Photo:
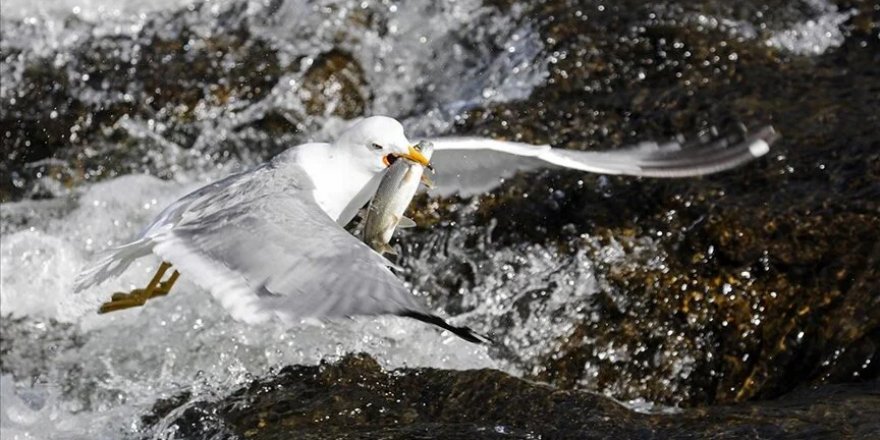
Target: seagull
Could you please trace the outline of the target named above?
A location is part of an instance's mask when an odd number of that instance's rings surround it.
[[[395,266],[344,228],[375,193],[388,165],[400,157],[428,166],[429,162],[408,139],[397,119],[375,115],[355,121],[333,143],[307,143],[287,149],[264,164],[204,186],[170,204],[132,241],[114,249],[78,276],[74,290],[81,291],[123,273],[135,260],[154,253],[163,261],[145,289],[116,294],[98,311],[104,313],[142,305],[151,298],[167,295],[181,274],[210,292],[236,320],[257,324],[276,319],[290,324],[306,318],[324,318],[390,314],[412,318],[438,326],[472,343],[488,342],[488,338],[466,327],[455,327],[430,311],[391,270]],[[427,139],[434,144],[432,193],[470,195],[490,190],[515,173],[551,167],[597,173],[652,177],[681,177],[705,175],[729,169],[766,154],[778,135],[768,126],[736,142],[722,141],[685,148],[679,141],[663,144],[648,142],[628,148],[600,152],[567,150],[538,145],[472,137]]]

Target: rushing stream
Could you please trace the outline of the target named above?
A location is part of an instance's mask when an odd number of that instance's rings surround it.
[[[879,432],[880,278],[880,131],[880,6],[860,1],[635,2],[395,1],[215,1],[3,0],[0,7],[0,132],[4,155],[0,170],[0,438],[286,438],[281,425],[334,437],[408,438],[411,434],[486,437],[699,435],[784,437],[796,433],[866,435]],[[399,233],[401,276],[434,308],[456,322],[496,336],[498,347],[476,346],[412,319],[379,317],[251,326],[232,320],[209,294],[183,278],[172,294],[139,309],[98,316],[94,310],[113,292],[141,286],[160,262],[154,256],[140,261],[117,279],[78,294],[71,292],[75,275],[103,251],[129,239],[168,203],[207,182],[258,163],[297,142],[332,139],[350,117],[388,114],[402,120],[411,139],[438,134],[476,134],[581,149],[612,148],[646,139],[701,136],[773,123],[784,138],[769,156],[731,172],[703,179],[657,181],[549,171],[517,176],[490,194],[469,198],[417,199],[412,214],[421,227]],[[810,415],[792,422],[788,415],[802,410]],[[456,422],[455,414],[471,412],[467,422]],[[700,425],[704,414],[716,431]]]

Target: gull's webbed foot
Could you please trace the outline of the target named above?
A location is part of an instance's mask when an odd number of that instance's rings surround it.
[[[147,300],[155,297],[167,295],[179,276],[179,272],[175,270],[167,281],[162,282],[161,280],[165,272],[172,266],[164,261],[160,266],[147,287],[143,289],[135,289],[128,293],[122,292],[117,292],[112,295],[110,301],[102,304],[97,312],[100,314],[106,313],[144,305]]]

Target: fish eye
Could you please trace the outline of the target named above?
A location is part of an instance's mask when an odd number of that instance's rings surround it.
[[[384,148],[384,147],[376,143],[372,143],[368,146],[372,149],[377,151],[379,150],[383,150]]]

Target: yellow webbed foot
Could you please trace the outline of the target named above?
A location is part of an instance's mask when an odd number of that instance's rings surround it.
[[[170,291],[180,274],[175,270],[167,281],[161,282],[165,272],[172,266],[164,261],[160,266],[147,287],[143,289],[135,289],[128,293],[122,292],[116,292],[111,296],[111,300],[102,304],[97,312],[101,314],[134,307],[139,307],[145,304],[147,300],[155,297],[167,295]]]

